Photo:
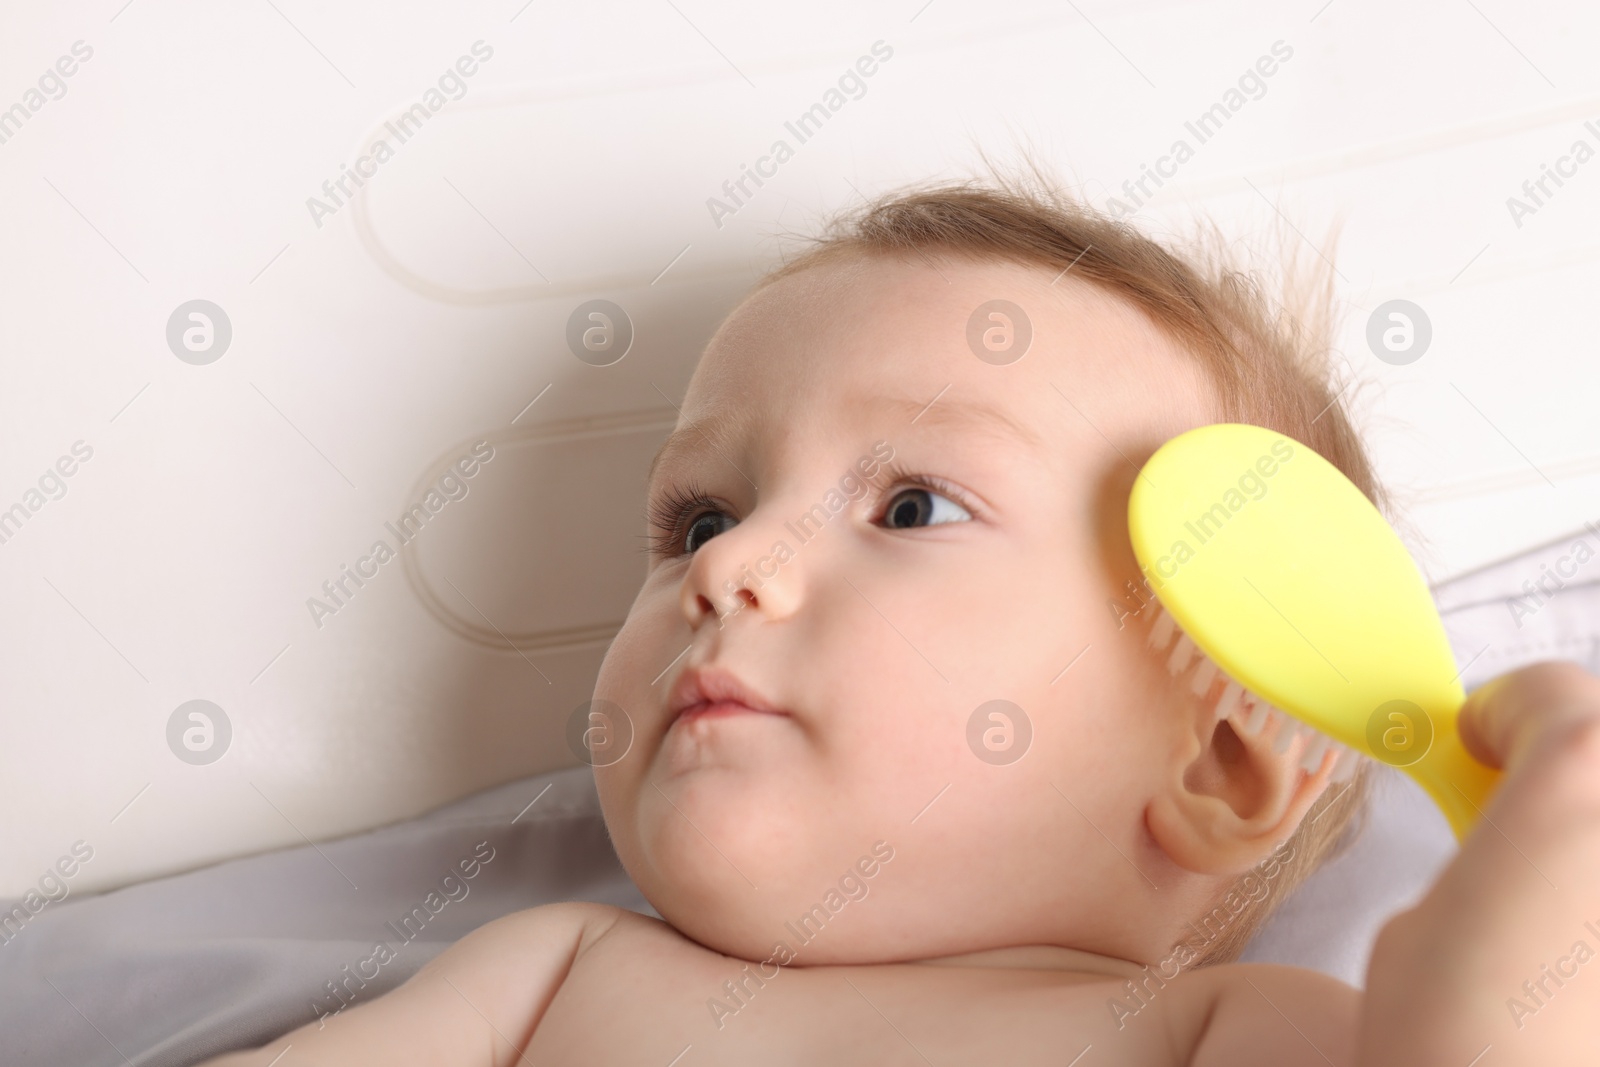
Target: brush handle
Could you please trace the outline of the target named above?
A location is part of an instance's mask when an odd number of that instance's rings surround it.
[[[1504,773],[1479,762],[1465,748],[1457,727],[1460,703],[1447,714],[1433,714],[1428,717],[1433,726],[1432,743],[1421,758],[1407,764],[1375,751],[1373,757],[1398,767],[1419,783],[1442,811],[1459,843],[1482,817],[1483,810]]]

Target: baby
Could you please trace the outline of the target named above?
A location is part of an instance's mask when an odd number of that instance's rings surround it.
[[[1425,900],[1384,927],[1362,991],[1309,969],[1232,962],[1272,908],[1330,852],[1361,803],[1370,767],[1307,759],[1308,738],[1254,734],[1216,712],[1220,680],[1198,697],[1145,644],[1151,599],[1129,544],[1125,506],[1140,465],[1171,436],[1219,420],[1266,424],[1318,450],[1377,501],[1373,473],[1325,372],[1326,324],[1286,328],[1254,287],[1220,269],[1187,261],[1063,196],[1002,186],[944,186],[887,197],[761,282],[725,320],[701,356],[673,432],[649,470],[649,573],[598,674],[590,746],[606,824],[625,869],[665,922],[608,906],[567,902],[512,914],[473,931],[388,995],[213,1065],[800,1064],[1305,1065],[1595,1063],[1600,978],[1574,978],[1532,1018],[1505,1006],[1600,918],[1600,682],[1572,665],[1540,664],[1478,689],[1461,717],[1468,749],[1508,772],[1484,819]]]

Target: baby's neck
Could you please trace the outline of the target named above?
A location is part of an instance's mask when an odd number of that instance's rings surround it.
[[[1035,945],[1031,946],[1011,946],[931,958],[915,961],[921,964],[945,966],[963,966],[1000,969],[1055,970],[1101,974],[1117,977],[1136,978],[1143,976],[1144,965],[1128,960],[1061,946]]]

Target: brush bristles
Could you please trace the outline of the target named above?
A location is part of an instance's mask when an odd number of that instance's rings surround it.
[[[1253,702],[1247,717],[1242,721],[1243,728],[1247,735],[1251,737],[1257,736],[1266,724],[1271,712],[1270,706],[1252,695],[1248,697]],[[1248,693],[1241,687],[1241,693]],[[1241,724],[1235,721],[1236,727]]]
[[[1175,675],[1180,674],[1189,667],[1193,660],[1193,656],[1198,653],[1198,649],[1187,634],[1180,634],[1177,644],[1173,648],[1167,664],[1169,672]]]
[[[1236,713],[1241,707],[1245,690],[1235,681],[1228,677],[1216,710],[1217,720],[1227,719]]]
[[[1325,754],[1333,743],[1331,738],[1319,732],[1313,731],[1313,738],[1302,759],[1300,765],[1307,773],[1315,775],[1321,769]]]
[[[1170,643],[1173,635],[1176,631],[1176,621],[1165,609],[1161,609],[1158,614],[1149,636],[1150,645],[1160,651],[1164,651]]]
[[[1273,707],[1270,715],[1276,731],[1272,747],[1275,754],[1282,755],[1286,753],[1301,729],[1298,721]]]
[[[1273,751],[1282,756],[1296,739],[1303,734],[1310,738],[1298,765],[1309,774],[1316,775],[1332,760],[1331,782],[1344,782],[1353,775],[1362,755],[1263,700],[1222,671],[1217,663],[1204,654],[1165,608],[1159,606],[1148,636],[1148,644],[1158,654],[1166,653],[1166,667],[1175,677],[1194,667],[1188,688],[1203,700],[1209,700],[1219,680],[1223,683],[1213,710],[1217,721],[1227,720],[1236,733],[1248,738],[1271,737]]]

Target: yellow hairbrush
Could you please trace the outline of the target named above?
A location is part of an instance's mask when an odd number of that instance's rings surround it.
[[[1285,752],[1297,734],[1315,729],[1301,765],[1313,774],[1334,758],[1333,781],[1347,780],[1361,755],[1377,759],[1409,773],[1439,806],[1459,840],[1475,822],[1502,773],[1478,762],[1464,749],[1455,724],[1465,697],[1448,640],[1423,576],[1380,512],[1338,469],[1310,448],[1283,434],[1254,425],[1225,423],[1193,428],[1162,445],[1141,469],[1129,502],[1130,538],[1148,587],[1158,599],[1148,637],[1175,675],[1192,668],[1191,691],[1207,699],[1217,697],[1217,715],[1251,736],[1275,731],[1274,750]]]

